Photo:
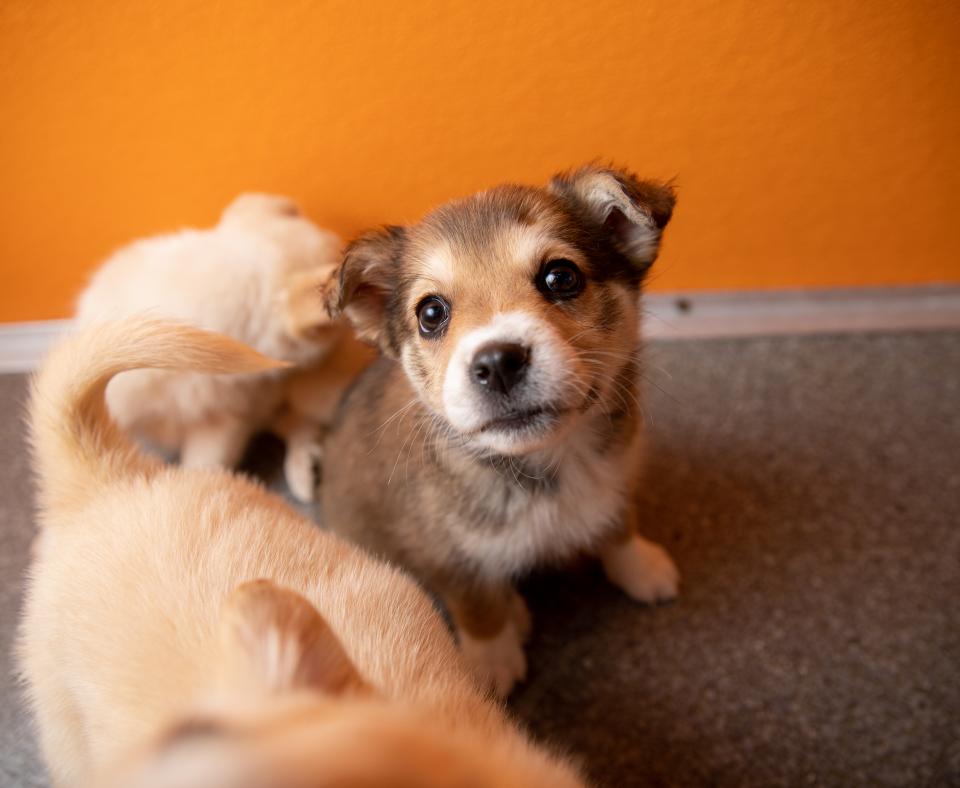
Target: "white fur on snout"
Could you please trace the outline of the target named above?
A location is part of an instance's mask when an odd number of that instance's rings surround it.
[[[572,370],[575,360],[567,344],[549,323],[530,313],[516,311],[495,314],[488,323],[463,334],[447,365],[443,388],[443,407],[446,418],[453,427],[464,432],[473,432],[500,414],[492,408],[484,392],[471,380],[470,369],[477,351],[488,343],[516,343],[529,349],[530,361],[522,386],[523,395],[513,401],[514,407],[519,410],[547,405],[570,407],[575,404],[575,389],[571,384]]]

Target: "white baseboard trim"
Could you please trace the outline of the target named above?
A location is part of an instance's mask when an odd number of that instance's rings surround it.
[[[664,340],[772,335],[951,329],[960,329],[960,285],[925,285],[904,287],[760,291],[692,291],[648,294],[644,300],[644,329],[647,337]],[[70,328],[70,320],[0,324],[0,374],[33,371],[56,339]]]
[[[932,285],[873,288],[842,288],[798,290],[654,293],[644,298],[646,337],[662,339],[712,338],[745,336],[952,329],[960,329],[960,285]]]
[[[57,338],[70,329],[71,320],[51,320],[0,324],[0,374],[28,372],[34,370]]]

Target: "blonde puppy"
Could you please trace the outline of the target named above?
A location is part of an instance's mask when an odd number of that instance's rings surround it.
[[[291,373],[278,371],[230,378],[144,369],[119,376],[107,390],[110,411],[120,425],[170,451],[180,451],[182,464],[193,467],[234,467],[254,431],[272,426],[287,440],[286,479],[291,490],[300,500],[313,500],[322,426],[329,418],[342,390],[372,357],[343,323],[331,321],[322,307],[317,290],[336,264],[341,244],[335,235],[314,226],[289,198],[246,193],[227,207],[217,227],[206,230],[189,230],[139,241],[115,253],[96,274],[78,302],[77,321],[82,326],[143,313],[177,319],[236,338],[275,358],[291,362],[299,369],[292,374],[320,380],[318,396],[312,397],[307,412],[296,405],[306,400],[289,397]],[[325,368],[326,355],[343,344],[349,346],[344,357],[351,363]]]
[[[319,530],[255,484],[221,470],[186,470],[143,456],[109,420],[102,398],[113,375],[139,367],[203,373],[266,373],[278,365],[230,339],[176,324],[135,319],[96,327],[56,347],[35,382],[30,408],[33,463],[39,483],[39,528],[19,642],[19,658],[52,779],[57,786],[121,785],[142,788],[319,788],[323,786],[573,786],[581,784],[572,769],[531,746],[476,689],[462,667],[448,632],[427,598],[407,577]]]

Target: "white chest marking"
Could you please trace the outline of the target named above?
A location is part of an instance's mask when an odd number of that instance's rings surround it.
[[[567,447],[568,460],[564,462],[555,490],[516,497],[516,503],[508,507],[504,527],[493,530],[465,528],[460,535],[462,548],[491,579],[519,575],[541,564],[569,560],[578,552],[593,549],[605,534],[614,532],[623,519],[625,505],[633,480],[630,476],[635,465],[625,454],[638,450],[639,435],[627,451],[599,457],[585,446],[571,445]]]

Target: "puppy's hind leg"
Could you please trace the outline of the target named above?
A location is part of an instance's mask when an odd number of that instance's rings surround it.
[[[446,593],[444,597],[453,618],[464,658],[476,677],[500,698],[507,698],[516,683],[525,679],[527,666],[523,643],[529,633],[530,621],[528,612],[522,598],[507,584],[500,586],[473,587]]]
[[[181,465],[194,468],[207,467],[233,468],[239,463],[251,436],[251,429],[244,421],[235,417],[222,417],[214,421],[191,425],[186,430],[181,450]]]
[[[677,597],[680,579],[679,571],[672,559],[663,547],[640,536],[636,530],[637,513],[632,505],[628,512],[625,527],[619,537],[600,547],[599,555],[607,578],[634,600],[646,603],[653,603],[671,600]]]

